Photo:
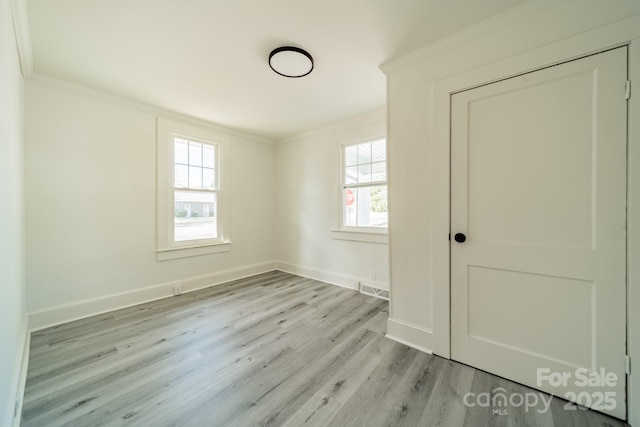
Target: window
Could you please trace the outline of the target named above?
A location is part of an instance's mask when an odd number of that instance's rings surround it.
[[[157,226],[157,258],[161,260],[206,254],[230,250],[229,228],[224,224],[228,223],[228,206],[225,188],[228,184],[225,159],[228,155],[228,139],[227,135],[165,119],[158,118],[158,183],[157,195],[158,199]]]
[[[348,231],[361,231],[382,232],[386,231],[388,222],[387,207],[387,181],[386,142],[384,138],[364,142],[342,145],[341,150],[341,191],[342,229]]]
[[[217,152],[218,144],[204,143],[176,136],[173,138],[174,150],[174,178],[173,189],[174,213],[174,223],[173,238],[174,242],[184,242],[218,240],[217,217],[217,200],[219,191],[217,173],[219,169]]]

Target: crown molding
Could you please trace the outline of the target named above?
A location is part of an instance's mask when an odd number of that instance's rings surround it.
[[[10,0],[14,30],[19,58],[23,77],[27,77],[33,73],[33,57],[31,41],[29,27],[26,0]]]
[[[387,121],[387,115],[386,107],[382,107],[371,112],[345,119],[317,128],[291,136],[276,142],[275,145],[284,145],[289,143],[296,142],[302,139],[328,134],[333,135],[353,129]]]
[[[197,126],[254,142],[269,145],[274,145],[274,141],[264,137],[244,132],[228,127],[171,110],[149,104],[114,93],[86,86],[80,84],[41,73],[32,72],[27,81],[54,87],[83,95],[97,98],[107,102],[139,110],[143,112]]]
[[[558,7],[574,0],[537,0],[535,1],[528,1],[504,12],[435,42],[408,54],[384,63],[379,68],[384,74],[389,75],[411,66],[417,62],[424,61],[441,55],[461,47],[469,43],[483,38]]]

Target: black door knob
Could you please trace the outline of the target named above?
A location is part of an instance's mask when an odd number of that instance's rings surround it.
[[[462,243],[466,241],[466,237],[465,234],[461,233],[456,233],[454,237],[455,241],[459,243]]]

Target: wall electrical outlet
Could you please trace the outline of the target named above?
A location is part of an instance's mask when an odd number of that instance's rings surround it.
[[[375,271],[371,271],[371,280],[373,281],[377,280],[377,272]]]
[[[180,295],[182,292],[181,288],[181,284],[178,283],[173,285],[173,294],[176,295]]]

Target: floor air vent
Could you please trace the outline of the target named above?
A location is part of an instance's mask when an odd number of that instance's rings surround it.
[[[360,293],[371,296],[389,301],[389,292],[388,287],[384,285],[374,284],[362,282],[358,282],[358,289]]]

